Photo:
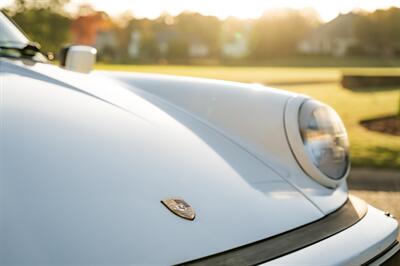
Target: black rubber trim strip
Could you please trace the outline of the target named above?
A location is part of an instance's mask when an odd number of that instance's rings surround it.
[[[316,221],[300,227],[275,236],[240,247],[217,254],[198,259],[180,264],[183,265],[255,265],[267,262],[311,245],[334,235],[350,227],[362,219],[366,214],[368,209],[365,202],[353,196],[349,196],[349,198],[344,205],[337,210]]]
[[[374,262],[381,258],[383,256],[387,253],[389,252],[399,244],[399,243],[397,240],[393,243],[387,248],[382,252],[380,253],[376,256],[363,264],[360,266],[365,266],[369,265]],[[390,257],[385,261],[384,260],[383,265],[385,265],[385,263],[389,261],[396,256],[400,256],[400,250],[399,250]],[[395,265],[399,265],[397,264],[392,264]],[[400,258],[399,261],[400,263]]]

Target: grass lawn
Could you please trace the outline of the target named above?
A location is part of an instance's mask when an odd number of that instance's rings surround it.
[[[352,162],[354,166],[400,169],[400,137],[391,136],[366,130],[358,124],[360,120],[398,113],[398,105],[400,94],[399,89],[386,90],[382,89],[363,91],[353,91],[343,88],[340,84],[341,73],[372,74],[382,75],[389,74],[400,74],[400,68],[301,68],[269,67],[220,67],[214,66],[210,67],[200,66],[143,66],[121,65],[98,65],[97,69],[110,70],[145,72],[210,78],[252,83],[260,83],[274,86],[280,88],[309,95],[330,105],[340,114],[347,128],[350,137]]]

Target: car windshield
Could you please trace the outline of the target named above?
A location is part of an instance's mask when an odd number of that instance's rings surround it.
[[[0,45],[3,46],[9,46],[11,47],[18,46],[21,48],[28,44],[30,42],[29,41],[19,29],[1,12],[0,13],[0,29],[1,27],[0,36]]]
[[[30,42],[26,36],[20,31],[16,25],[14,25],[0,10],[0,57],[19,58],[27,58],[36,61],[45,61],[44,56],[40,53],[38,44]]]

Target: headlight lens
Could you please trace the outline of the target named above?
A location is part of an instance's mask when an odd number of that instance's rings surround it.
[[[301,106],[299,114],[299,121],[300,131],[304,146],[307,153],[316,167],[324,174],[330,178],[336,180],[341,179],[346,173],[349,166],[349,145],[347,133],[341,120],[337,113],[330,107],[313,100],[309,100]]]

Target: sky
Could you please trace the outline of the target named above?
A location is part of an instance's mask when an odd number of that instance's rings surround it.
[[[212,15],[217,16],[222,19],[231,16],[242,18],[258,18],[264,11],[279,8],[294,8],[299,9],[312,8],[318,12],[323,21],[328,21],[336,17],[338,14],[360,9],[370,11],[380,8],[387,8],[391,6],[395,6],[400,7],[400,0],[239,0],[143,0],[71,0],[67,10],[74,11],[80,4],[91,4],[95,9],[105,11],[112,16],[116,16],[127,11],[131,11],[135,17],[143,17],[154,18],[165,12],[174,15],[186,10],[192,11],[196,11],[205,15]],[[12,0],[0,0],[0,7],[12,3]]]

